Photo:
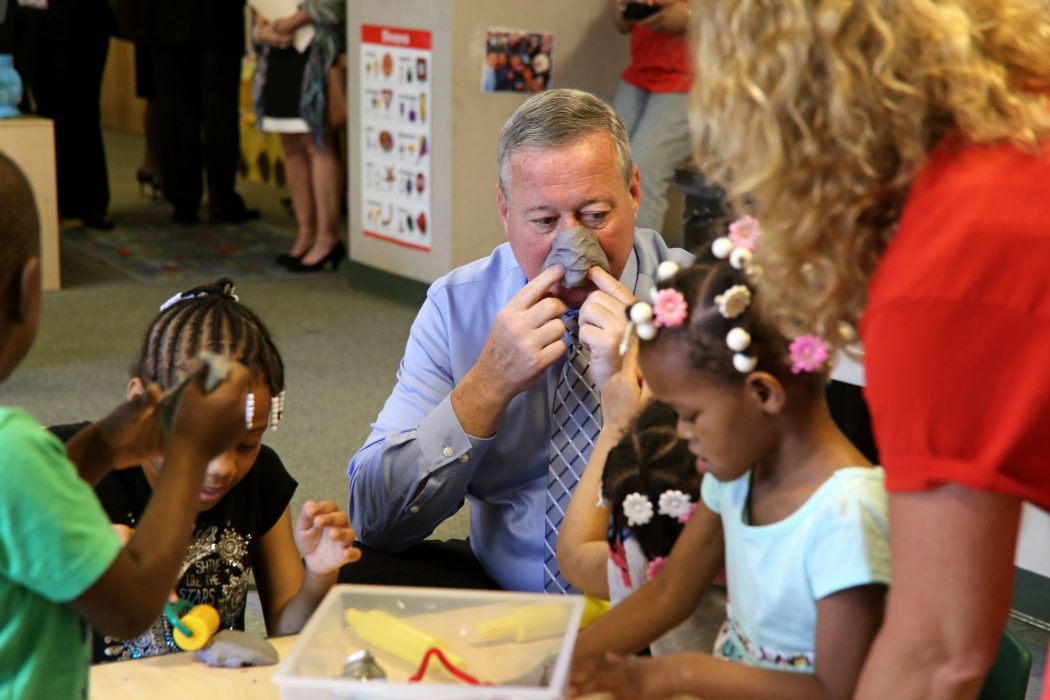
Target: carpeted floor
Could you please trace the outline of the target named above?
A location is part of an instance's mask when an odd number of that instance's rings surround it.
[[[138,281],[149,284],[176,284],[187,286],[227,276],[240,281],[249,278],[275,278],[293,275],[284,268],[274,264],[274,256],[287,250],[289,242],[288,233],[264,222],[255,222],[239,225],[181,225],[168,222],[152,222],[118,226],[114,231],[99,231],[81,228],[66,228],[61,231],[62,244],[124,273]]]

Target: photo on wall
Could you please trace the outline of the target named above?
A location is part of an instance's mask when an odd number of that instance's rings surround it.
[[[482,70],[482,93],[506,92],[540,92],[550,87],[554,52],[554,33],[512,29],[489,29],[486,34]]]

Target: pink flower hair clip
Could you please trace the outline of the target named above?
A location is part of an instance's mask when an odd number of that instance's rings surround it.
[[[656,335],[659,327],[674,327],[684,322],[688,315],[688,306],[683,296],[675,289],[652,290],[652,303],[639,301],[628,308],[628,323],[618,349],[619,354],[622,358],[629,350],[632,337],[636,335],[640,340],[652,340]],[[656,273],[656,282],[665,282],[673,278],[679,271],[679,266],[672,261],[663,261],[658,267]]]
[[[745,216],[731,223],[728,228],[728,237],[735,247],[745,248],[753,252],[758,240],[762,232],[758,221],[754,218],[750,216]]]
[[[830,356],[827,344],[819,336],[808,334],[796,338],[791,342],[789,348],[792,373],[811,372],[818,370],[827,362]]]
[[[673,288],[664,288],[655,293],[652,307],[653,311],[654,323],[655,327],[675,327],[681,325],[687,317],[688,313],[687,303],[681,292]]]
[[[712,242],[712,252],[716,258],[729,261],[732,267],[751,275],[758,276],[761,271],[757,266],[753,265],[753,252],[761,235],[761,229],[758,221],[752,217],[746,216],[730,224],[728,235],[717,238]]]

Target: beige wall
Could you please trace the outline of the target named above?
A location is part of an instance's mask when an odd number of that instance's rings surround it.
[[[522,28],[556,32],[552,86],[586,89],[611,102],[619,76],[629,60],[629,43],[614,28],[607,14],[608,0],[555,0],[513,3],[494,3],[483,0],[460,0],[457,5],[453,90],[458,99],[454,108],[453,139],[457,146],[454,156],[454,184],[453,203],[457,221],[470,222],[453,236],[452,267],[458,266],[482,256],[504,240],[496,206],[496,145],[500,127],[528,96],[509,93],[483,95],[479,92],[485,33],[491,27]]]
[[[607,16],[608,0],[535,0],[518,3],[498,3],[487,0],[365,0],[347,5],[350,66],[350,157],[349,170],[351,259],[419,281],[430,282],[454,267],[486,255],[504,239],[496,207],[496,141],[501,125],[528,95],[480,93],[483,40],[488,28],[524,29],[556,33],[552,86],[586,89],[610,100],[620,74],[628,61],[629,42],[615,30]],[[433,31],[432,116],[433,250],[422,253],[361,235],[358,149],[361,135],[355,130],[358,85],[354,71],[362,22]]]

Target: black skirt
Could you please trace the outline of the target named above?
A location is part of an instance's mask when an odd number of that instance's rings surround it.
[[[293,48],[271,48],[267,67],[265,83],[263,89],[263,112],[266,117],[284,119],[301,117],[300,104],[304,70],[307,62],[307,54],[298,52]]]

